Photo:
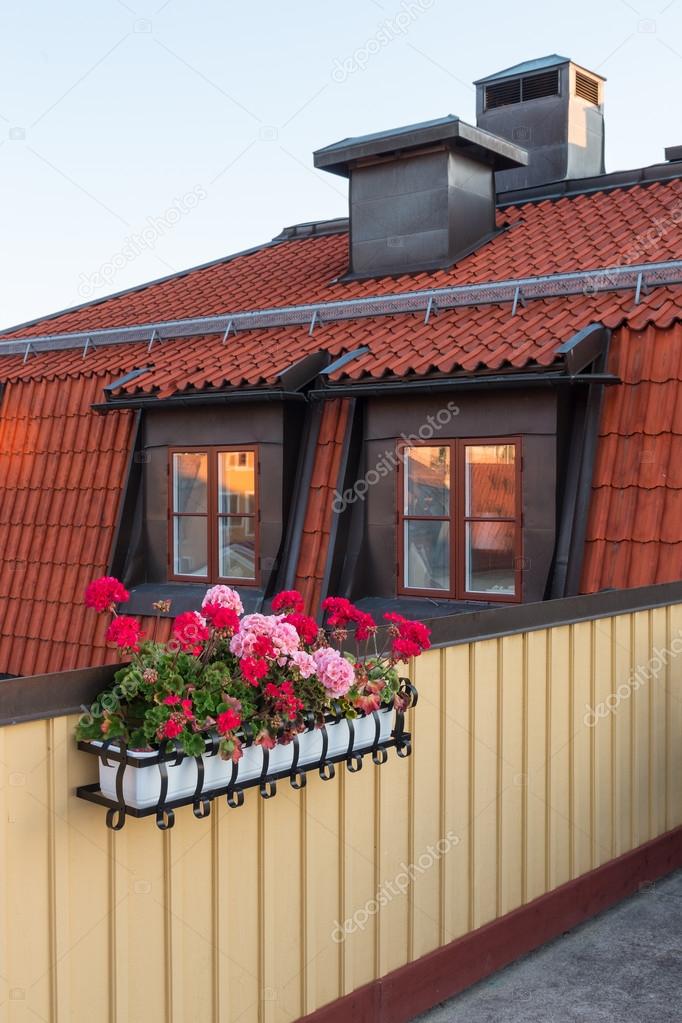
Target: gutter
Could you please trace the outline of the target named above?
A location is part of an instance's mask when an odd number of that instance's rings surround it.
[[[94,404],[90,408],[99,413],[105,413],[119,409],[168,408],[191,406],[238,404],[250,402],[306,401],[306,396],[298,391],[271,390],[237,390],[193,393],[161,399],[146,396],[137,398],[116,399]]]
[[[588,384],[614,385],[621,383],[620,378],[610,373],[579,373],[571,376],[564,373],[552,372],[548,373],[534,373],[504,374],[492,376],[439,378],[397,381],[378,383],[334,384],[308,391],[308,399],[312,401],[323,400],[336,397],[357,397],[362,396],[377,397],[397,394],[451,391],[506,386],[512,388],[535,386],[546,387],[561,385]]]

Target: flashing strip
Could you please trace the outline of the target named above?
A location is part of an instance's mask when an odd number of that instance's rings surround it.
[[[436,307],[440,310],[460,307],[507,303],[512,305],[522,297],[524,304],[530,300],[577,295],[592,296],[598,293],[625,290],[641,293],[642,289],[682,283],[682,259],[666,262],[610,267],[591,270],[457,286],[330,302],[230,313],[217,316],[167,321],[73,333],[28,336],[0,342],[0,355],[20,354],[82,347],[89,336],[91,345],[150,342],[150,332],[153,340],[210,334],[226,335],[231,323],[232,332],[300,325],[312,326],[316,323],[415,313],[427,313]]]

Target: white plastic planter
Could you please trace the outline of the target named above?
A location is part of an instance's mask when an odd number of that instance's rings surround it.
[[[123,797],[125,805],[137,809],[153,808],[158,804],[161,792],[161,774],[158,762],[144,766],[144,761],[156,758],[156,752],[129,752],[128,757],[142,766],[126,765],[123,775]],[[198,777],[197,763],[193,757],[185,757],[178,765],[171,760],[165,762],[168,778],[166,803],[192,796],[196,789]],[[217,756],[204,755],[202,759],[204,766],[203,795],[213,790],[226,787],[232,779],[232,763]],[[235,783],[236,788],[260,777],[263,770],[263,749],[259,746],[248,746],[238,764],[238,771]],[[319,728],[299,734],[298,767],[321,761],[323,747],[323,733]],[[328,741],[326,760],[345,754],[349,749],[350,735],[348,720],[326,725]],[[371,748],[375,742],[375,721],[373,715],[353,719],[354,736],[351,752],[358,753]],[[295,747],[293,743],[275,746],[270,752],[266,778],[292,768]],[[107,766],[99,759],[99,778],[102,796],[117,802],[116,779],[119,766],[118,761],[108,759]],[[386,742],[390,738],[393,719],[393,708],[388,707],[378,712],[380,725],[379,742]],[[110,751],[117,754],[118,748],[112,745]],[[102,743],[91,743],[97,748]]]

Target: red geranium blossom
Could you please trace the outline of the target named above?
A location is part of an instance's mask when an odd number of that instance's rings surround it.
[[[383,617],[391,624],[389,632],[395,637],[392,644],[392,653],[394,658],[403,660],[412,657],[418,656],[430,647],[430,629],[422,623],[408,620],[396,612],[386,612]]]
[[[328,612],[328,623],[333,628],[343,628],[351,623],[356,625],[356,637],[359,641],[363,641],[376,631],[377,626],[370,614],[359,609],[352,602],[345,598],[329,597],[322,602],[322,609]]]
[[[268,683],[265,688],[265,694],[273,701],[274,711],[291,721],[295,720],[298,711],[303,709],[303,702],[295,696],[293,684],[291,681],[284,681],[278,686],[273,683]]]
[[[355,608],[356,613],[353,620],[356,626],[355,633],[356,638],[360,641],[366,640],[377,631],[377,627],[376,623],[370,614]]]
[[[176,738],[182,731],[184,726],[182,722],[173,717],[166,721],[165,724],[160,728],[161,737],[169,739]]]
[[[192,703],[191,699],[181,699],[177,694],[170,694],[165,697],[163,701],[165,705],[176,707],[181,707],[186,719],[189,720],[193,720],[194,716],[192,708]]]
[[[179,615],[174,621],[172,630],[174,638],[183,651],[197,655],[202,651],[202,645],[211,637],[204,618],[197,612],[189,611]]]
[[[319,627],[316,621],[310,616],[298,612],[288,613],[284,621],[294,626],[303,642],[310,645],[318,638]]]
[[[139,651],[139,642],[143,634],[138,620],[129,616],[117,616],[110,624],[106,633],[106,641],[114,644],[120,649],[128,649],[135,652]]]
[[[241,716],[233,709],[231,708],[217,715],[216,726],[219,733],[223,735],[239,727],[241,723]]]
[[[120,581],[114,577],[105,576],[94,580],[86,587],[84,600],[87,606],[99,612],[112,610],[115,604],[127,601],[129,597],[129,593]]]
[[[303,612],[305,606],[303,598],[299,591],[295,590],[286,590],[279,593],[272,599],[272,609],[273,613],[289,612]]]
[[[233,609],[222,605],[209,603],[203,606],[202,610],[205,617],[215,629],[228,631],[232,633],[236,632],[239,627],[239,617]]]
[[[253,686],[257,686],[259,682],[268,673],[268,665],[265,660],[258,658],[245,657],[240,660],[240,670],[245,679]]]
[[[322,609],[328,612],[328,622],[331,627],[343,627],[354,620],[354,615],[357,609],[354,606],[348,599],[340,597],[328,597],[322,603]]]
[[[257,637],[253,643],[253,651],[257,657],[262,657],[274,659],[276,652],[272,640],[267,635],[261,635]]]

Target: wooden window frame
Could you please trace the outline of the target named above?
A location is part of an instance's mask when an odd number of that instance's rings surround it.
[[[398,461],[396,511],[397,549],[397,594],[484,602],[519,603],[522,599],[523,530],[522,515],[523,455],[522,437],[516,435],[507,437],[480,437],[430,440],[397,444]],[[474,446],[491,446],[512,444],[515,448],[515,517],[501,517],[467,516],[465,504],[465,449]],[[492,592],[466,590],[466,527],[468,522],[515,522],[514,539],[514,594],[506,595]],[[404,514],[404,492],[406,473],[405,451],[415,447],[448,447],[450,451],[450,501],[449,516],[412,516]],[[405,583],[405,520],[448,521],[450,526],[450,557],[449,568],[450,586],[448,590],[408,587]]]
[[[221,583],[242,587],[258,587],[260,574],[260,458],[259,445],[190,445],[169,447],[167,472],[168,486],[167,514],[168,520],[168,552],[167,565],[169,581],[187,582],[210,585]],[[207,521],[207,576],[177,574],[174,570],[175,556],[174,521],[184,515],[174,511],[174,480],[173,471],[174,455],[185,453],[198,453],[207,455],[207,513],[189,513],[187,517],[204,517]],[[219,455],[228,452],[251,453],[254,458],[254,515],[219,513],[218,501]],[[219,528],[221,519],[251,517],[254,521],[254,578],[228,577],[219,575]]]

